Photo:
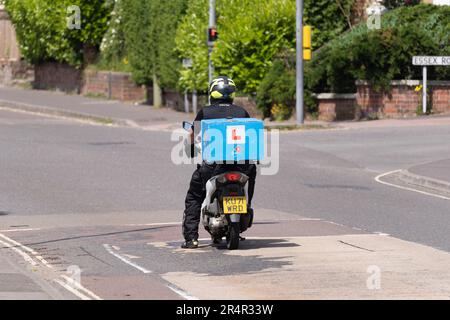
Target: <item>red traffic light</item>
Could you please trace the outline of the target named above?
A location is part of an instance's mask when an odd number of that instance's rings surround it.
[[[209,28],[208,31],[208,41],[211,42],[215,42],[218,38],[218,33],[216,28]]]

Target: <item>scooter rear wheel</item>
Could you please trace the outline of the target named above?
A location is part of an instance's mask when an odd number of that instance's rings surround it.
[[[231,223],[229,233],[227,236],[227,248],[230,250],[234,250],[239,248],[239,244],[240,238],[239,236],[240,232],[240,227],[239,223]]]

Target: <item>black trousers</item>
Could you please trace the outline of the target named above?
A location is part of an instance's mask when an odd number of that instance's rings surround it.
[[[197,170],[193,173],[185,201],[185,209],[183,219],[182,230],[185,240],[190,241],[188,240],[198,239],[199,235],[198,231],[200,220],[201,210],[201,206],[206,196],[206,184],[209,179],[214,176],[222,173],[226,171],[239,171],[249,176],[248,197],[248,206],[251,207],[251,202],[254,194],[256,174],[257,173],[256,166],[252,164],[220,165],[211,165],[204,163],[202,165],[198,165]]]

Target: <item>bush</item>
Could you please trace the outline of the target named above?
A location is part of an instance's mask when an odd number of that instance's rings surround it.
[[[111,13],[111,18],[108,23],[108,29],[103,38],[100,49],[101,50],[99,59],[94,67],[104,70],[118,71],[122,71],[126,72],[131,71],[128,61],[127,55],[127,51],[125,43],[124,16],[124,0],[115,0],[115,4],[114,9]]]
[[[368,30],[365,24],[362,24],[350,32],[330,42],[316,54],[311,62],[307,63],[305,69],[308,89],[314,92],[356,92],[355,80],[368,80],[377,90],[388,90],[391,81],[397,79],[412,79],[421,77],[421,68],[412,65],[412,55],[450,55],[449,35],[450,31],[450,6],[434,6],[425,4],[409,7],[402,7],[391,11],[382,16],[382,28],[378,30]],[[442,67],[430,68],[430,79],[442,80],[450,78],[450,69]]]
[[[368,30],[365,23],[360,25],[351,31],[330,42],[314,54],[313,60],[305,63],[305,104],[309,113],[313,114],[317,112],[317,102],[312,93],[328,92],[343,93],[356,92],[355,80],[367,80],[379,91],[388,90],[392,80],[399,79],[421,78],[421,68],[412,65],[412,55],[450,55],[450,45],[448,36],[450,32],[450,8],[443,6],[418,5],[413,7],[403,7],[389,12],[382,17],[382,30]],[[276,105],[279,111],[280,106],[294,109],[294,105],[288,101],[295,99],[295,90],[294,63],[284,64],[285,59],[275,63],[262,82],[257,95],[258,106],[263,113],[265,117],[273,117],[272,109]],[[430,68],[430,79],[443,80],[450,78],[450,69],[445,67]],[[291,55],[290,61],[294,61],[294,55]]]
[[[187,1],[183,0],[159,1],[161,0],[123,0],[123,6],[125,41],[128,55],[128,59],[133,72],[133,76],[137,83],[142,84],[151,84],[155,75],[161,86],[168,88],[175,88],[178,82],[181,63],[175,50],[175,42],[173,33],[177,28],[180,21],[185,12]]]
[[[88,51],[97,51],[106,29],[113,3],[106,0],[99,1],[77,0],[55,0],[51,1],[41,0],[5,0],[5,5],[15,27],[22,55],[26,60],[33,64],[37,64],[47,61],[55,61],[70,64],[74,66],[81,66],[85,61]],[[81,9],[81,29],[69,29],[67,25],[67,19],[71,14],[67,12],[67,8],[74,5]]]
[[[257,105],[263,114],[264,118],[270,117],[271,119],[280,120],[285,120],[289,119],[295,106],[295,94],[296,90],[295,73],[295,69],[289,67],[286,62],[280,59],[274,62],[274,63],[259,87],[257,94]]]
[[[407,6],[416,5],[420,3],[422,1],[418,0],[385,0],[383,3],[384,6],[389,9],[393,9],[402,6]]]
[[[230,75],[245,93],[252,93],[257,91],[258,87],[272,63],[276,55],[282,50],[292,48],[295,44],[295,1],[285,0],[269,0],[262,2],[253,0],[247,1],[235,0],[230,2],[230,6],[225,7],[219,19],[221,26],[217,46],[213,54],[214,63],[218,72]]]
[[[295,56],[289,53],[282,57],[278,58],[274,63],[259,87],[257,94],[257,105],[263,114],[264,118],[270,117],[271,119],[276,121],[287,120],[291,117],[295,109],[296,103],[296,79]],[[304,101],[306,108],[306,112],[314,116],[317,112],[317,102],[310,91],[306,89],[304,93]],[[307,77],[304,82],[308,82]]]

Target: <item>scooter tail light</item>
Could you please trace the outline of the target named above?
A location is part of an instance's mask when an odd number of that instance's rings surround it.
[[[226,175],[224,176],[227,181],[231,182],[235,182],[240,181],[240,180],[242,176],[240,173],[226,173],[228,174],[224,174]]]

